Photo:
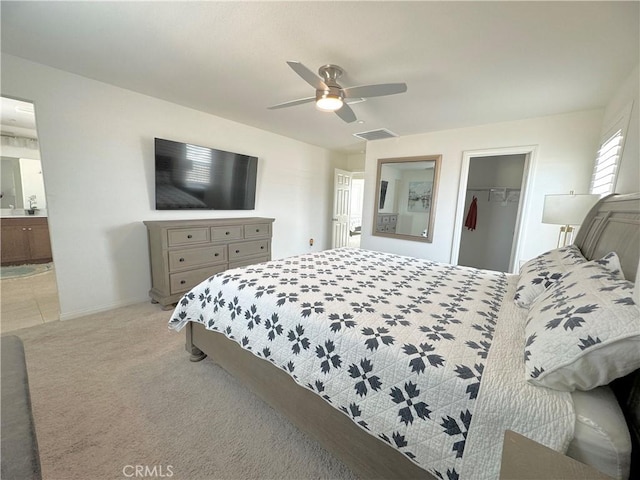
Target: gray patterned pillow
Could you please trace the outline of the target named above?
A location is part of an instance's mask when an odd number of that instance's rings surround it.
[[[640,310],[632,299],[633,284],[621,278],[598,261],[592,261],[575,267],[551,286],[531,306],[527,320],[524,356],[527,380],[533,384],[563,391],[588,390],[603,385],[640,368]]]
[[[514,299],[515,303],[520,307],[527,308],[538,296],[544,292],[547,287],[554,283],[573,266],[579,264],[587,262],[578,248],[574,244],[564,247],[548,251],[526,262],[520,269],[520,274]]]

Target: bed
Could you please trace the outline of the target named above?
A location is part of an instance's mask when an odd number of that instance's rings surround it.
[[[168,325],[174,330],[186,329],[186,346],[194,361],[209,356],[341,459],[361,478],[498,478],[504,432],[509,429],[594,466],[616,478],[628,477],[631,458],[637,457],[640,387],[640,319],[637,280],[640,251],[640,194],[610,196],[600,201],[587,216],[572,247],[551,251],[526,263],[518,276],[357,249],[336,249],[267,262],[218,274],[189,291],[178,304]]]

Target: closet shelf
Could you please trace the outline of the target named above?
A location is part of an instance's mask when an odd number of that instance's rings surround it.
[[[519,196],[520,188],[498,187],[480,187],[476,188],[471,187],[467,188],[467,192],[488,192],[487,201],[491,201],[491,194],[500,194],[502,202],[515,201],[519,201],[514,199],[510,199],[510,193],[514,192],[518,192],[517,198]]]

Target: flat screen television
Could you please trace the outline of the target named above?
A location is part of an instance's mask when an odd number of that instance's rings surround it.
[[[155,137],[155,198],[157,210],[203,209],[214,210],[255,210],[255,203],[257,172],[257,157],[162,139]]]

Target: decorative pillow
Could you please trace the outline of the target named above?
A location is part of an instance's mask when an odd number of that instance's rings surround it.
[[[515,303],[520,307],[527,308],[545,289],[558,280],[562,275],[568,271],[571,266],[587,262],[578,248],[574,244],[564,247],[548,251],[526,262],[520,269],[520,274],[514,299]]]
[[[624,276],[618,255],[614,252],[610,252],[599,260],[594,260],[592,261],[606,268],[611,273],[613,277],[623,280]]]
[[[633,284],[611,271],[599,260],[585,263],[575,267],[564,275],[531,305],[526,326],[526,342],[524,354],[527,380],[533,384],[563,391],[588,390],[603,385],[640,368],[640,310],[632,299]]]

